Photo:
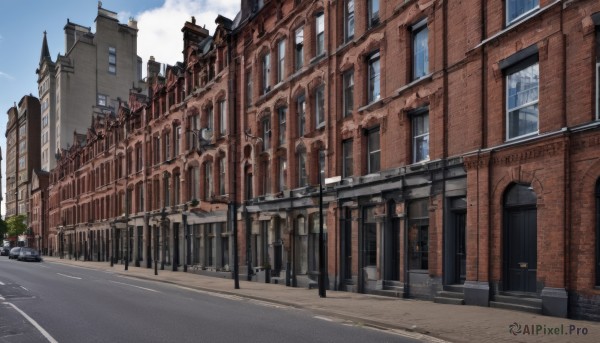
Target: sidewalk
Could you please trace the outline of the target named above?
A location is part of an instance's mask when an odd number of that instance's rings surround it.
[[[129,277],[173,284],[199,290],[249,298],[307,310],[319,315],[352,321],[357,325],[373,326],[381,329],[402,330],[412,332],[416,338],[424,334],[423,340],[438,341],[434,338],[455,342],[600,342],[600,323],[551,317],[515,311],[484,307],[437,304],[429,301],[402,299],[327,290],[327,298],[320,298],[316,289],[295,288],[279,285],[244,281],[240,279],[240,289],[234,289],[234,280],[182,272],[182,267],[176,272],[161,269],[155,277],[153,269],[130,266],[128,271],[124,271],[124,265],[110,266],[109,262],[87,262],[46,257],[44,262],[68,264],[102,270]],[[511,325],[521,333],[514,335],[508,330]],[[579,329],[579,335],[574,334]]]

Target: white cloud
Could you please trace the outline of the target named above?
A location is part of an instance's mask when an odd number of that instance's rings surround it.
[[[0,78],[5,78],[10,80],[14,80],[14,77],[8,74],[1,71],[0,72]]]
[[[150,56],[154,56],[157,62],[172,65],[179,61],[183,61],[183,34],[181,30],[186,21],[190,21],[193,15],[196,20],[196,24],[206,27],[212,36],[216,27],[215,20],[219,14],[233,20],[240,8],[240,0],[221,0],[217,1],[203,0],[167,0],[161,7],[139,13],[134,17],[138,22],[138,55],[143,58],[144,66]],[[130,15],[126,13],[120,13],[118,17],[123,18],[122,22],[126,22]]]

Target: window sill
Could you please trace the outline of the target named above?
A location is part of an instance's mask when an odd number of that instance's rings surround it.
[[[510,26],[505,27],[504,29],[489,37],[480,42],[479,44],[470,50],[466,53],[467,55],[475,50],[476,50],[490,42],[506,34],[511,31],[515,30],[516,28],[529,21],[537,17],[541,14],[553,8],[562,2],[561,0],[555,0],[554,2],[542,8],[540,8],[536,11],[532,12],[527,16],[524,17],[517,21],[512,22]]]
[[[431,81],[433,73],[428,73],[430,74],[425,75],[418,79],[414,80],[411,82],[401,87],[397,90],[395,92],[397,96],[401,95],[412,88],[416,87],[418,85],[427,81]]]
[[[325,51],[321,53],[321,54],[314,57],[309,61],[309,64],[313,65],[322,60],[327,56],[327,52]]]
[[[382,107],[384,103],[383,104],[383,99],[381,96],[379,99],[372,102],[358,109],[358,112],[361,113],[369,111]]]

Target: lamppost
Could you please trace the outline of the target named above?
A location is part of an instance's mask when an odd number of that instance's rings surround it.
[[[318,281],[319,291],[319,297],[326,298],[325,279],[325,274],[324,251],[324,245],[323,212],[323,190],[322,177],[320,172],[319,175],[319,262],[319,277]]]
[[[327,272],[325,264],[325,245],[324,238],[323,215],[323,185],[326,185],[338,182],[342,179],[339,175],[334,177],[322,179],[322,173],[319,173],[319,278],[318,282],[319,288],[319,296],[325,299],[326,295],[326,282]]]
[[[184,204],[182,215],[182,219],[184,231],[184,248],[183,246],[184,251],[183,272],[187,272],[188,265],[189,243],[189,228],[187,224],[187,204]]]

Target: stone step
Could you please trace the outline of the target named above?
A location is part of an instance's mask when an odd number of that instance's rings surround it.
[[[542,310],[540,305],[540,307],[535,307],[510,303],[501,302],[495,301],[490,301],[490,307],[505,309],[513,310],[537,314],[542,314]]]
[[[464,299],[464,295],[463,293],[447,291],[439,291],[438,293],[437,291],[437,296],[440,297],[450,298],[459,299]]]
[[[506,303],[518,305],[534,307],[539,307],[541,310],[542,304],[542,300],[538,298],[526,297],[513,296],[501,295],[494,295],[494,301],[497,302]]]
[[[444,285],[443,288],[446,291],[462,293],[464,293],[464,285],[460,284],[455,284],[451,285]]]
[[[383,296],[392,297],[403,298],[405,293],[396,291],[391,290],[369,290],[368,293],[370,294]]]
[[[458,298],[449,297],[437,296],[438,297],[434,297],[434,302],[437,303],[445,304],[460,305],[464,305],[464,301],[461,297],[460,299]]]

